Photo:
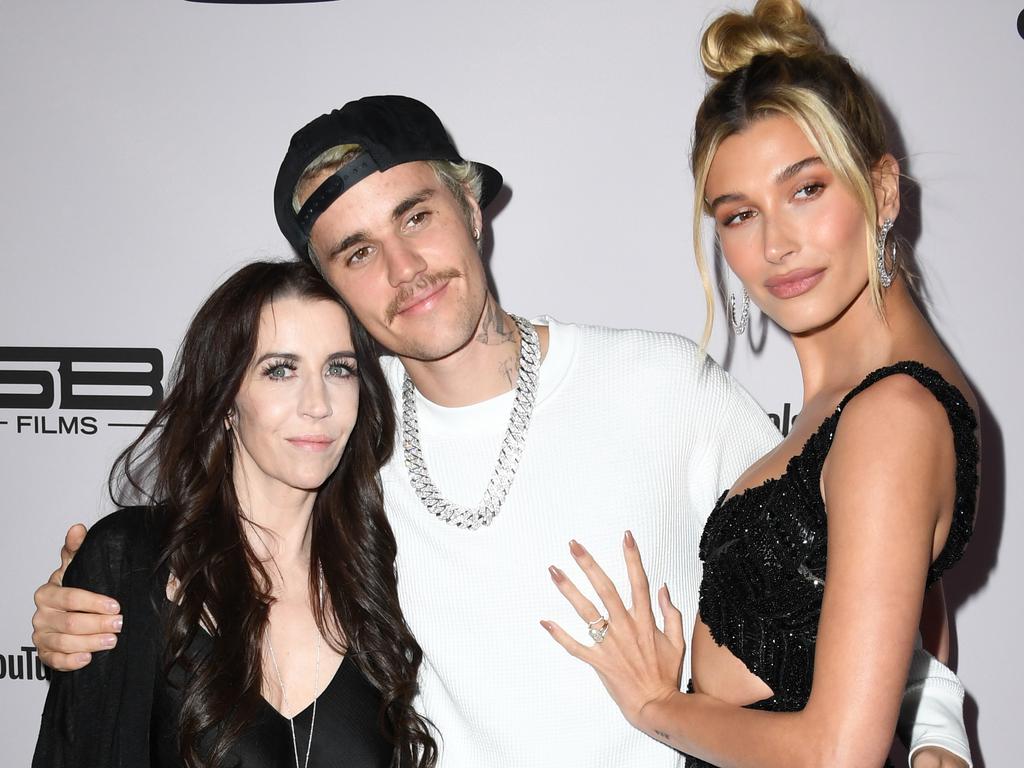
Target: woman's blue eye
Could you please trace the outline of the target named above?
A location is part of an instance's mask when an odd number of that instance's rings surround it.
[[[346,377],[355,375],[357,371],[354,361],[346,360],[336,360],[328,364],[328,375],[338,377]]]
[[[289,378],[291,373],[295,370],[295,365],[284,362],[270,362],[263,370],[263,375],[272,379],[284,379]]]

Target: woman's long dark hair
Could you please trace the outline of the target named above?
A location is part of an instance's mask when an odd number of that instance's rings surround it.
[[[120,504],[129,496],[165,507],[169,513],[160,562],[178,581],[178,599],[167,606],[166,673],[178,665],[185,671],[180,720],[180,752],[188,768],[220,765],[261,704],[262,648],[272,600],[270,577],[248,542],[232,477],[232,438],[224,424],[256,351],[261,311],[269,302],[289,297],[336,302],[348,313],[359,376],[359,414],[338,467],[319,490],[311,518],[310,597],[319,630],[338,651],[347,653],[382,694],[381,728],[394,744],[393,765],[426,768],[435,764],[437,749],[425,720],[411,708],[422,651],[405,623],[398,601],[395,567],[396,543],[385,514],[378,472],[393,450],[394,406],[370,336],[311,266],[302,262],[259,262],[246,265],[218,287],[195,315],[182,343],[166,397],[140,436],[118,458],[110,474],[111,496]],[[197,658],[186,653],[202,626],[213,636],[212,651]],[[317,572],[323,572],[329,615],[324,615],[318,596]]]

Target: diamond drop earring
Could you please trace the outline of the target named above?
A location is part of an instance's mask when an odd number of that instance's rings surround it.
[[[734,333],[738,336],[743,334],[747,329],[749,322],[749,317],[750,297],[744,285],[742,292],[742,308],[737,318],[736,306],[737,304],[735,293],[730,293],[728,311],[730,323]]]

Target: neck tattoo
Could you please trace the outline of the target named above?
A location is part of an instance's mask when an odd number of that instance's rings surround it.
[[[516,474],[535,402],[540,362],[540,347],[537,332],[529,322],[522,318],[510,315],[520,332],[520,344],[518,374],[515,386],[515,400],[495,468],[480,504],[474,508],[461,506],[444,498],[430,477],[420,445],[415,388],[407,373],[404,378],[402,394],[402,440],[405,462],[413,489],[427,510],[442,521],[457,527],[473,530],[490,524],[501,508]]]

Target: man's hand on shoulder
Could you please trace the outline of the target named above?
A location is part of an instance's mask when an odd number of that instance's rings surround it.
[[[84,590],[62,586],[65,571],[84,540],[87,532],[84,525],[78,524],[69,528],[60,554],[61,564],[51,575],[48,581],[37,589],[34,596],[36,610],[32,618],[33,631],[32,640],[43,663],[56,670],[69,671],[82,668],[90,662],[92,652],[106,650],[115,646],[123,622],[116,600]]]

